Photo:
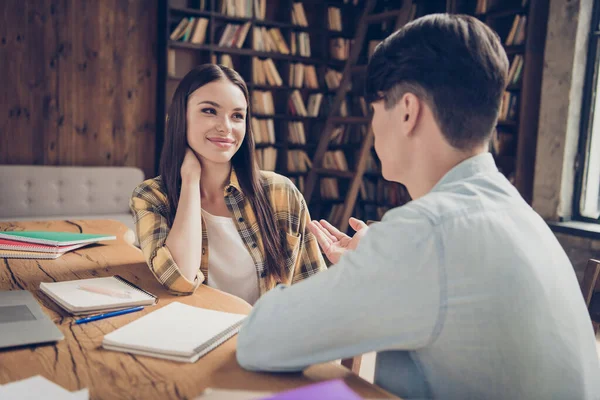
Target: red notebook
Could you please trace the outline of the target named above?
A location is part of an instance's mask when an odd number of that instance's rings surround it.
[[[32,252],[51,253],[57,254],[61,254],[87,245],[87,243],[78,244],[63,246],[47,245],[31,243],[19,241],[4,239],[0,239],[0,250],[12,250]]]

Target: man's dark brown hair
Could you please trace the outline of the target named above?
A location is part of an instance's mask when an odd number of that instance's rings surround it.
[[[451,145],[462,150],[467,150],[488,140],[496,123],[503,92],[506,86],[508,66],[508,59],[497,34],[476,18],[464,15],[433,14],[418,19],[406,25],[379,44],[371,58],[367,70],[366,95],[369,102],[383,100],[386,108],[391,108],[408,92],[413,93],[429,105],[442,132]]]

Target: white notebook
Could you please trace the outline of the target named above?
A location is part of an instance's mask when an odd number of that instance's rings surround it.
[[[59,282],[40,282],[40,290],[67,311],[75,315],[91,313],[112,311],[131,307],[152,305],[157,302],[157,297],[136,286],[122,277],[116,276],[93,278]],[[116,295],[123,295],[123,297],[113,297]]]
[[[238,332],[246,315],[233,314],[190,306],[175,301],[166,306],[142,317],[112,332],[104,337],[102,345],[105,349],[150,356],[176,361],[193,363],[206,354],[219,346]]]

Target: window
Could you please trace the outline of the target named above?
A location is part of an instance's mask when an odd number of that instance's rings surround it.
[[[599,77],[600,55],[600,0],[595,0],[589,42],[588,62],[585,80],[581,132],[576,163],[576,187],[574,199],[573,215],[574,219],[596,222],[600,222],[600,81]]]

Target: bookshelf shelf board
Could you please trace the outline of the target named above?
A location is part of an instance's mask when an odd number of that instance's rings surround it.
[[[519,124],[515,121],[509,120],[500,120],[497,122],[497,126],[501,128],[516,128],[518,125]]]
[[[294,121],[295,120],[300,121],[323,120],[325,119],[325,117],[319,116],[302,116],[283,114],[272,114],[274,115],[256,114],[256,113],[251,116],[258,119],[263,119],[286,120]]]
[[[376,14],[369,15],[366,19],[368,23],[372,23],[383,22],[383,21],[391,19],[396,18],[401,14],[401,10],[390,10],[392,11],[387,11]]]
[[[370,117],[360,117],[353,116],[349,117],[332,117],[331,120],[333,123],[340,124],[366,124],[370,123],[371,119]]]
[[[339,67],[343,67],[345,61],[335,60],[326,60],[314,58],[295,55],[288,55],[276,52],[271,52],[259,51],[245,48],[229,47],[221,47],[216,45],[198,44],[169,40],[169,46],[175,48],[180,48],[194,50],[212,51],[214,52],[231,54],[254,57],[267,58],[299,62],[309,64],[325,64]]]
[[[317,174],[324,176],[352,179],[354,176],[354,172],[352,171],[347,171],[331,169],[323,168],[316,168],[315,170]]]
[[[527,14],[527,8],[523,7],[513,7],[511,8],[503,9],[490,11],[482,14],[477,14],[477,18],[500,18],[508,16],[511,16],[519,14]]]
[[[520,54],[525,53],[525,46],[523,45],[517,45],[515,46],[505,46],[505,50],[508,55],[515,54]]]
[[[295,31],[316,33],[321,35],[328,34],[335,37],[342,37],[351,39],[355,36],[347,32],[343,32],[298,25],[292,23],[248,17],[231,16],[217,12],[206,11],[190,8],[170,7],[170,11],[181,16],[193,16],[209,18],[213,17],[214,19],[221,20],[232,23],[241,23],[252,22],[254,25],[275,28],[287,29]]]
[[[271,85],[255,84],[250,82],[246,84],[250,90],[256,90],[269,91],[274,90],[285,91],[289,91],[298,90],[302,92],[309,92],[322,93],[326,91],[324,89],[316,88],[310,88],[304,87],[300,88],[288,86],[277,86]],[[332,93],[336,93],[333,90]]]
[[[256,149],[273,148],[283,148],[282,144],[278,143],[267,143],[261,142],[263,143],[256,143],[255,146]]]

